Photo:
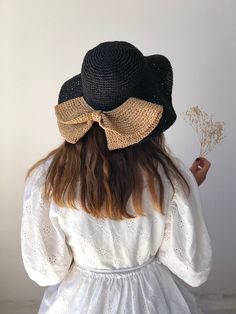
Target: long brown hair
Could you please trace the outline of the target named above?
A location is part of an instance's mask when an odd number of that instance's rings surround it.
[[[133,218],[137,217],[129,214],[126,207],[128,199],[132,194],[132,200],[137,216],[143,216],[144,212],[141,205],[142,200],[143,176],[146,173],[149,190],[150,190],[154,207],[163,214],[164,183],[158,170],[159,163],[163,168],[164,172],[174,190],[173,178],[176,178],[182,185],[184,189],[190,191],[189,185],[169,156],[165,143],[164,134],[157,135],[154,139],[143,142],[136,145],[121,149],[108,151],[104,130],[95,122],[90,130],[76,144],[72,144],[65,141],[57,148],[52,151],[44,158],[35,163],[27,172],[26,179],[34,169],[51,157],[52,161],[47,170],[44,188],[44,197],[48,200],[52,198],[58,206],[77,209],[76,202],[79,190],[80,194],[79,199],[82,207],[86,212],[97,218],[107,218],[116,219]]]

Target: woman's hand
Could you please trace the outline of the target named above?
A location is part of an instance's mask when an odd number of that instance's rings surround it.
[[[211,164],[207,159],[203,157],[200,157],[195,160],[190,168],[190,170],[193,174],[198,184],[198,185],[202,184],[202,183],[206,178],[207,173],[211,165]]]

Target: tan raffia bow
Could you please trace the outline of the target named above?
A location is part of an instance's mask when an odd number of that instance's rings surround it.
[[[90,129],[94,121],[98,122],[100,126],[104,129],[108,145],[108,149],[112,150],[126,147],[139,142],[148,135],[151,131],[155,129],[161,118],[163,113],[163,108],[161,105],[152,103],[144,100],[132,97],[128,98],[125,102],[118,107],[110,111],[95,110],[89,106],[83,97],[78,97],[59,104],[54,107],[57,118],[57,123],[61,134],[66,140],[66,141],[74,144]]]

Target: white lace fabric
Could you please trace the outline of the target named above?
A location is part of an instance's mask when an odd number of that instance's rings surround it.
[[[21,247],[23,263],[28,276],[39,285],[47,287],[38,313],[53,313],[62,314],[85,313],[89,314],[96,313],[127,313],[131,314],[156,313],[166,314],[185,313],[200,313],[194,297],[186,287],[186,284],[195,287],[199,286],[207,280],[212,266],[212,257],[211,240],[208,233],[202,210],[198,186],[190,170],[178,158],[172,158],[190,185],[191,192],[188,197],[175,181],[176,191],[174,195],[167,179],[162,172],[165,188],[164,204],[165,212],[164,217],[152,208],[151,195],[146,187],[143,191],[143,205],[146,216],[117,221],[109,219],[96,219],[81,209],[77,211],[69,208],[60,208],[56,204],[45,201],[42,196],[42,189],[49,160],[34,171],[25,184],[21,230]],[[158,263],[153,262],[142,268],[131,276],[116,276],[115,270],[135,267],[145,263],[153,257],[157,259]],[[110,270],[99,276],[88,276],[89,271],[80,271],[80,266],[89,269]],[[132,203],[130,199],[126,207],[132,212]]]

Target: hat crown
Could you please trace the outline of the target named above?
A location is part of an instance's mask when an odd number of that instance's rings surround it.
[[[105,42],[98,45],[94,48],[88,51],[85,56],[82,64],[81,75],[82,86],[84,94],[84,97],[89,104],[97,107],[106,105],[108,111],[110,110],[132,96],[135,89],[144,78],[145,72],[145,60],[143,54],[134,46],[128,42],[120,41],[113,41],[111,42]]]

